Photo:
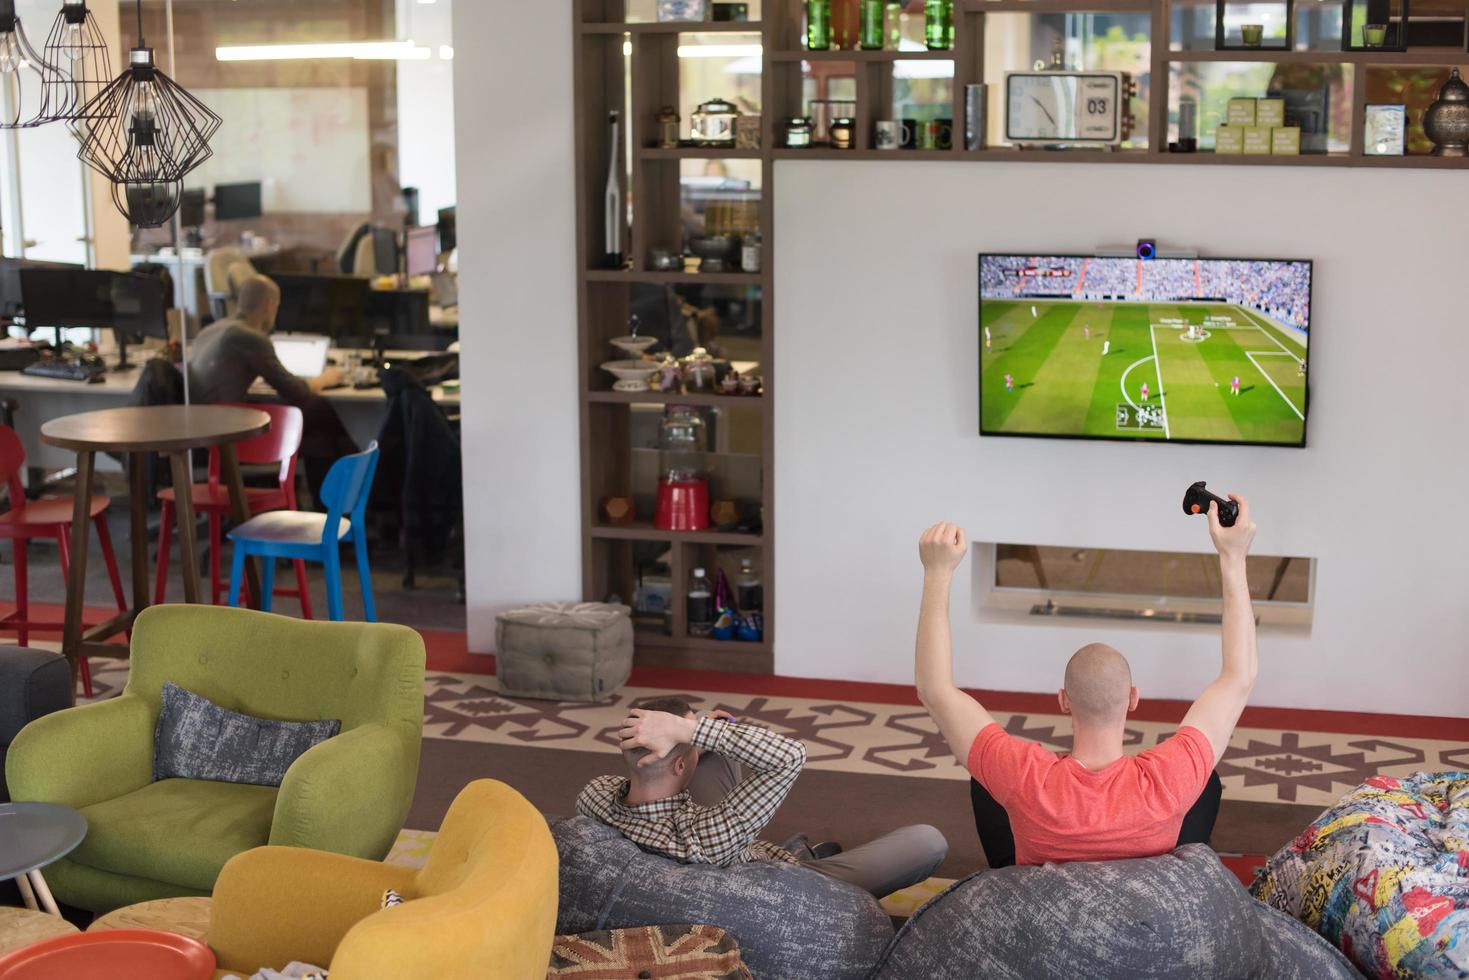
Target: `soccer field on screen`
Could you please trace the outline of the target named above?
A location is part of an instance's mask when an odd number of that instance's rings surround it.
[[[1283,329],[1261,314],[1234,305],[1201,303],[1132,303],[985,299],[982,304],[981,351],[981,432],[1021,435],[1058,435],[1299,445],[1303,442],[1306,410],[1306,341],[1296,332]]]

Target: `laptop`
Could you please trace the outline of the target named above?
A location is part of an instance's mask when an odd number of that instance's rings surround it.
[[[271,340],[278,359],[291,374],[301,378],[313,378],[321,375],[326,367],[331,340],[326,336],[303,334],[272,335]]]

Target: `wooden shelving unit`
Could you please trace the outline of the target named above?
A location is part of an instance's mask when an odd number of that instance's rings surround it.
[[[615,593],[631,605],[636,582],[633,553],[667,549],[673,598],[670,633],[639,623],[636,633],[636,660],[643,665],[768,674],[773,670],[773,638],[778,627],[774,605],[773,409],[778,384],[773,355],[773,165],[768,149],[656,147],[656,113],[661,105],[679,103],[679,36],[691,34],[758,35],[766,52],[772,50],[768,24],[759,22],[624,23],[624,0],[574,0],[575,24],[579,320],[578,333],[582,442],[583,593],[589,600]],[[599,513],[604,497],[634,493],[634,449],[630,434],[636,413],[669,405],[688,405],[717,411],[721,426],[759,432],[759,498],[740,500],[747,511],[759,508],[761,533],[675,532],[655,529],[645,513],[630,525],[611,526]],[[618,356],[607,340],[625,333],[632,289],[652,286],[682,288],[697,285],[749,291],[760,302],[758,361],[766,392],[762,396],[611,391],[611,379],[598,365]],[[649,271],[645,267],[650,246],[683,243],[679,164],[689,160],[759,160],[761,179],[759,221],[764,240],[762,272],[701,273]],[[733,557],[752,557],[765,589],[763,642],[721,641],[688,635],[684,597],[691,569]],[[606,120],[609,110],[623,110],[627,145],[631,147],[629,268],[599,268],[604,219],[602,203],[609,156]],[[762,104],[772,103],[769,71],[761,79]]]

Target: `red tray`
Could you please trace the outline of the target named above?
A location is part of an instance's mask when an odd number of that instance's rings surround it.
[[[161,931],[129,929],[67,935],[31,945],[0,958],[0,980],[210,980],[216,968],[216,957],[208,947],[193,939]]]

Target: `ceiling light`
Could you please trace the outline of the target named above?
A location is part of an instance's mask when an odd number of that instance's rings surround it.
[[[329,43],[278,44],[216,47],[216,60],[222,62],[329,59],[380,60],[425,60],[432,56],[431,48],[418,46],[411,40],[396,41],[369,41]]]
[[[0,130],[24,128],[50,122],[44,100],[47,87],[59,81],[59,72],[39,56],[28,40],[14,8],[14,0],[0,0],[0,87]]]

